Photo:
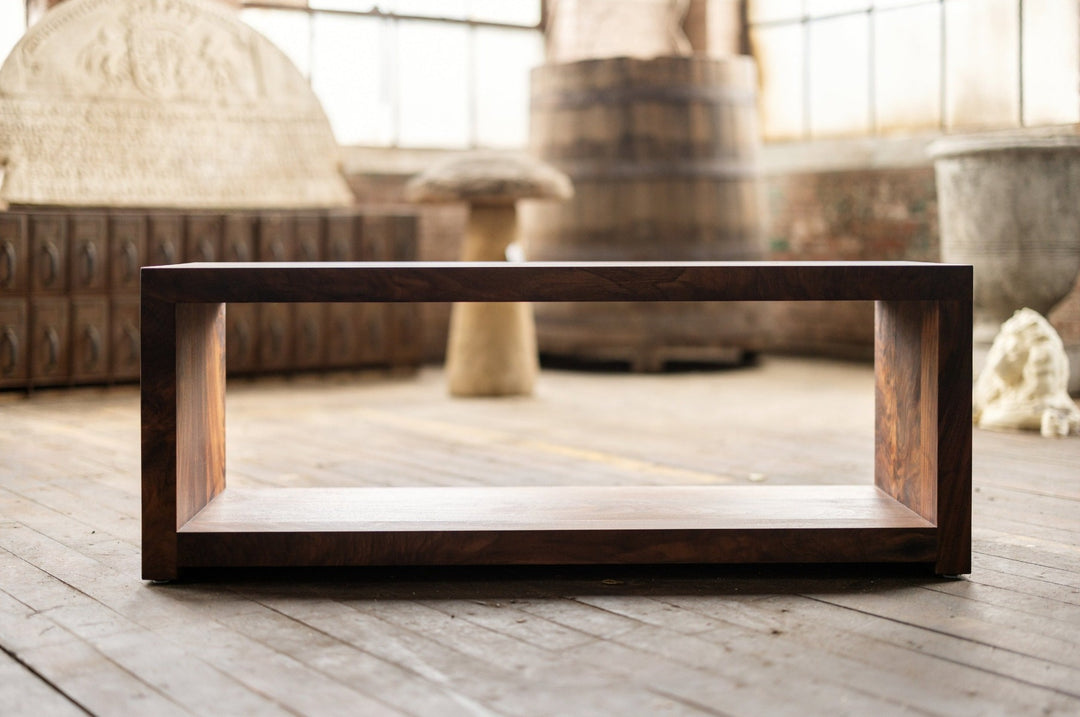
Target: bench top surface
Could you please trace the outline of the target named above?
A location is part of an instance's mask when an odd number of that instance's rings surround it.
[[[195,302],[535,301],[688,301],[855,300],[971,300],[973,271],[970,265],[907,262],[568,262],[478,263],[456,262],[259,263],[193,263],[142,268],[142,297],[180,303]]]

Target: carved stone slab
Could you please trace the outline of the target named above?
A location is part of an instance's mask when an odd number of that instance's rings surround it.
[[[53,9],[23,37],[0,69],[0,168],[0,202],[16,204],[201,207],[323,207],[349,204],[352,198],[340,171],[338,148],[322,107],[298,70],[274,45],[240,21],[234,9],[210,0],[70,0]]]

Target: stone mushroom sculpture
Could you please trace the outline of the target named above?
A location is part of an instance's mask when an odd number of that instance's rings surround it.
[[[469,207],[465,239],[460,257],[461,261],[506,261],[508,248],[518,240],[517,201],[521,199],[568,199],[572,194],[571,180],[553,167],[524,155],[511,153],[478,152],[452,158],[413,178],[406,187],[406,198],[416,202],[467,202]],[[524,303],[481,303],[456,303],[452,308],[446,359],[446,368],[450,394],[456,396],[503,396],[531,394],[538,371],[538,353],[531,305]]]

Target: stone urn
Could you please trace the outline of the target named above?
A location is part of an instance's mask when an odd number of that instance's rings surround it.
[[[1028,307],[1045,316],[1074,287],[1080,267],[1080,136],[1061,129],[1055,132],[1027,130],[951,136],[935,141],[929,148],[935,167],[940,223],[941,256],[944,262],[968,263],[974,266],[974,367],[977,374],[1001,324],[1020,308]]]

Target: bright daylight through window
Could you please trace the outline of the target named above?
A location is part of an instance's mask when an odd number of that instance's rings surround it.
[[[526,143],[528,127],[528,71],[544,59],[539,0],[387,0],[381,3],[358,0],[311,0],[306,3],[280,2],[245,2],[242,18],[277,44],[309,79],[327,112],[339,143],[346,145],[456,148],[477,147],[520,147]]]

